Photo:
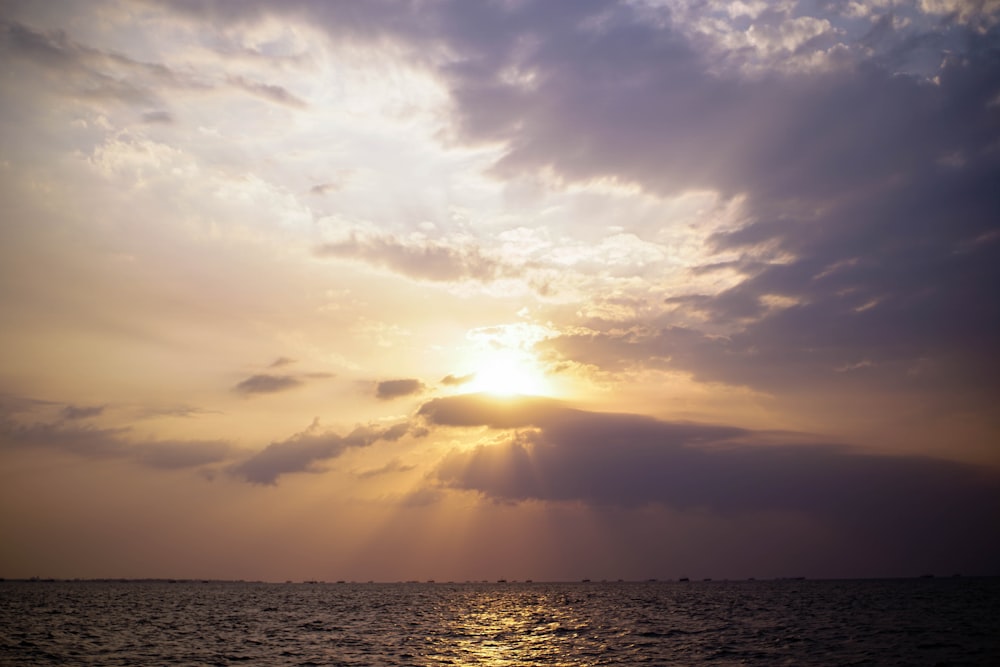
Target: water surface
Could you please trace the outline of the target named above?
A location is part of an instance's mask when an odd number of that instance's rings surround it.
[[[226,582],[0,582],[0,665],[434,665],[481,666],[550,665],[1000,665],[1000,579],[957,578],[905,580],[591,583],[411,584],[261,584]]]

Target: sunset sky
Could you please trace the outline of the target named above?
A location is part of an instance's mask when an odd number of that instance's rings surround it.
[[[951,575],[1000,573],[1000,3],[956,0],[605,1],[543,0],[3,2],[0,9],[0,576],[399,580]]]

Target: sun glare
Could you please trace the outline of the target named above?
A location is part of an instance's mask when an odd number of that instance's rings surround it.
[[[542,395],[551,393],[551,388],[544,374],[538,367],[536,362],[526,354],[509,351],[495,353],[480,363],[471,382],[465,387],[467,391],[487,393],[499,396],[524,395]]]

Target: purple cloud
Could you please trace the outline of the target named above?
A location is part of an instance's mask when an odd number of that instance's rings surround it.
[[[321,462],[338,457],[350,448],[366,447],[378,441],[395,441],[407,434],[410,427],[405,422],[382,428],[371,426],[359,426],[347,435],[342,436],[334,432],[321,430],[317,419],[307,429],[284,440],[272,443],[248,459],[232,467],[231,472],[249,482],[257,484],[274,485],[282,474],[322,471]]]
[[[66,405],[60,412],[60,418],[67,420],[76,420],[85,419],[101,415],[105,411],[105,406],[86,406]]]
[[[46,449],[65,452],[86,459],[118,459],[132,461],[151,468],[166,469],[202,468],[231,459],[236,451],[232,444],[221,440],[154,440],[133,438],[128,427],[104,428],[76,423],[80,420],[100,414],[103,408],[77,408],[68,405],[60,414],[60,419],[55,422],[40,421],[28,424],[19,423],[0,415],[0,441],[16,447]]]
[[[450,374],[441,379],[440,383],[445,386],[460,386],[472,381],[475,377],[475,373],[471,373],[463,376],[457,376]]]
[[[173,114],[165,110],[150,110],[142,113],[141,118],[143,123],[150,124],[156,124],[169,125],[174,123],[175,121]]]
[[[419,393],[424,389],[423,383],[416,379],[398,379],[394,380],[381,381],[376,384],[376,397],[380,400],[390,400]]]
[[[934,552],[927,540],[945,545],[961,560],[974,561],[982,571],[989,571],[1000,554],[1000,538],[986,528],[1000,522],[1000,475],[993,469],[923,457],[876,455],[794,434],[761,432],[722,425],[664,421],[637,415],[586,412],[545,400],[514,406],[480,397],[450,397],[428,402],[420,413],[432,426],[483,426],[516,429],[505,443],[452,451],[439,464],[433,475],[444,487],[477,491],[500,502],[532,500],[581,502],[593,507],[635,507],[654,504],[685,511],[702,511],[733,516],[775,512],[804,516],[829,527],[849,549],[883,548],[899,554]]]
[[[229,79],[229,83],[253,95],[274,103],[297,109],[301,109],[307,106],[306,102],[296,96],[280,85],[267,84],[251,81],[241,76],[236,76]]]
[[[301,380],[289,375],[255,374],[243,380],[233,387],[233,391],[246,395],[273,393],[281,392],[298,387],[302,384]]]
[[[475,280],[487,283],[511,272],[511,268],[487,256],[477,247],[459,247],[436,241],[406,242],[388,234],[369,235],[363,236],[352,234],[348,239],[322,244],[316,250],[317,256],[355,259],[386,268],[412,278],[435,281]]]

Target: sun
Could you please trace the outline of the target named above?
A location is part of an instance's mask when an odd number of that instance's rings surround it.
[[[551,393],[550,383],[533,357],[523,352],[512,350],[493,351],[478,363],[473,378],[465,388],[469,392],[489,393],[498,396],[527,395],[545,395]]]

